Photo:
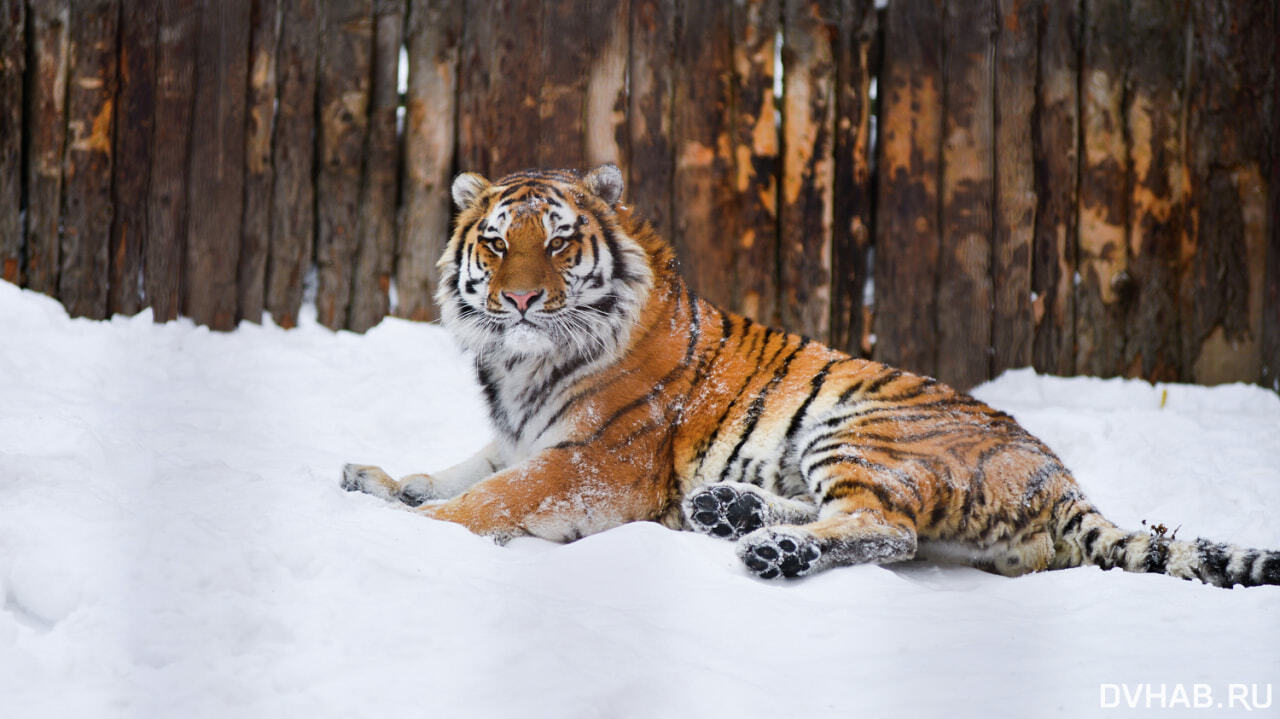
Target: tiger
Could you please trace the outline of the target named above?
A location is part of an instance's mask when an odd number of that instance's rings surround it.
[[[492,181],[471,172],[458,174],[450,189],[457,211],[453,230],[438,264],[440,323],[471,358],[495,438],[474,456],[442,471],[394,479],[375,465],[346,464],[341,487],[398,502],[427,517],[459,524],[501,542],[523,535],[567,543],[629,522],[651,521],[732,541],[746,570],[762,579],[803,577],[834,567],[863,564],[888,565],[918,558],[960,563],[1007,576],[1087,565],[1169,575],[1224,587],[1280,584],[1280,554],[1201,539],[1186,541],[1155,531],[1126,531],[1105,518],[1088,500],[1070,472],[1048,447],[1004,413],[933,378],[840,352],[810,338],[774,329],[701,299],[681,276],[675,252],[633,208],[621,202],[624,181],[617,165],[605,164],[589,171],[529,169]]]

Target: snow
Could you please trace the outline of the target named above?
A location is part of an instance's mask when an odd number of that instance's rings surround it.
[[[0,713],[7,717],[257,717],[296,716],[641,717],[1057,716],[1132,715],[1118,689],[1168,686],[1160,715],[1205,714],[1173,700],[1203,683],[1224,704],[1234,683],[1256,689],[1258,704],[1280,689],[1280,588],[1223,590],[1159,576],[1081,569],[1007,579],[964,568],[923,563],[838,569],[801,581],[774,583],[749,578],[727,542],[646,523],[628,525],[565,546],[519,538],[505,547],[338,486],[345,461],[377,463],[394,475],[447,467],[489,441],[482,403],[467,361],[438,327],[389,319],[363,336],[325,330],[306,311],[296,331],[245,324],[231,334],[216,334],[183,321],[156,326],[148,314],[102,322],[70,320],[54,300],[0,282]],[[979,389],[978,396],[1012,413],[1059,452],[1103,512],[1124,525],[1162,522],[1186,538],[1198,535],[1280,549],[1280,398],[1267,390],[1240,385],[1211,388],[1085,378],[1061,379],[1015,370]]]

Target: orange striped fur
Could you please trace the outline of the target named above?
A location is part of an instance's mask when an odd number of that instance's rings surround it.
[[[440,262],[442,323],[472,355],[493,423],[496,440],[472,459],[440,472],[394,480],[374,466],[348,465],[343,486],[411,504],[420,512],[502,540],[527,534],[565,542],[630,521],[649,520],[734,540],[746,568],[764,578],[799,576],[842,564],[896,562],[921,555],[957,560],[1006,575],[1086,564],[1166,573],[1225,586],[1280,583],[1280,555],[1205,541],[1183,542],[1150,533],[1121,531],[1095,511],[1054,453],[1007,415],[930,378],[846,355],[810,339],[774,330],[701,300],[679,275],[674,252],[623,203],[621,173],[609,164],[584,175],[570,171],[529,171],[492,182],[466,173],[453,184],[458,224]]]

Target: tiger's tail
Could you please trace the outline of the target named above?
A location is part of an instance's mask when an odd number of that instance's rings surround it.
[[[1128,572],[1159,573],[1188,580],[1195,579],[1219,587],[1280,585],[1280,551],[1253,549],[1201,538],[1193,541],[1176,540],[1162,525],[1143,531],[1127,531],[1113,524],[1086,502],[1078,501],[1070,504],[1066,511],[1057,513],[1054,568],[1064,568],[1091,564],[1105,569],[1120,568]]]

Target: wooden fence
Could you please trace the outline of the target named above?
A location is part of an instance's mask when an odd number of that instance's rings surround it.
[[[582,167],[613,160],[627,172],[627,195],[678,248],[687,274],[701,294],[752,316],[968,387],[1010,367],[1033,365],[1042,371],[1212,382],[1244,379],[1280,388],[1280,30],[1276,0],[892,0],[882,11],[861,0],[0,0],[0,266],[4,279],[58,297],[73,315],[100,318],[150,307],[159,322],[183,315],[220,330],[270,314],[283,326],[295,324],[306,287],[313,284],[320,322],[363,332],[389,313],[421,320],[433,318],[434,264],[450,227],[449,181],[464,169],[495,175],[531,166]]]

